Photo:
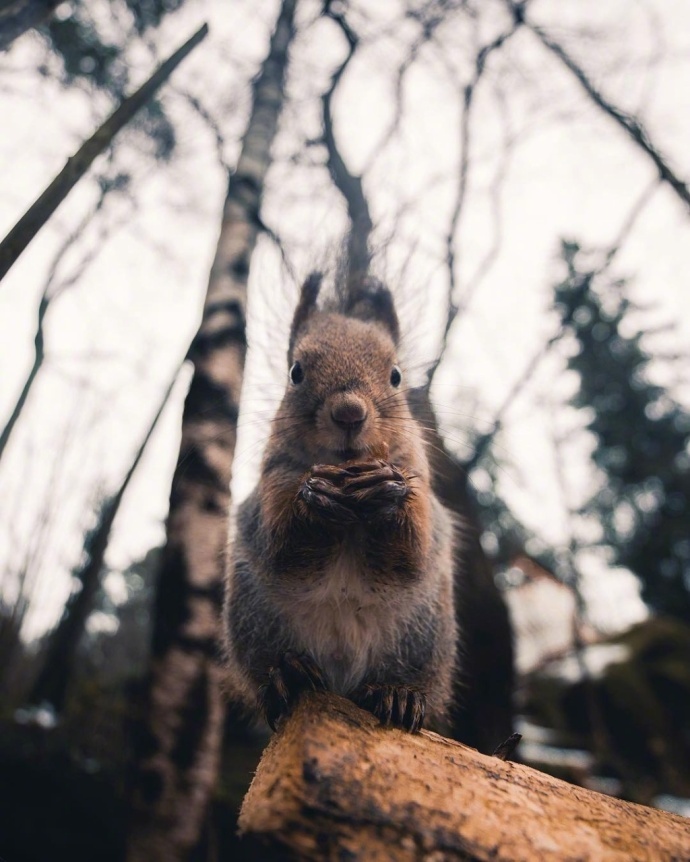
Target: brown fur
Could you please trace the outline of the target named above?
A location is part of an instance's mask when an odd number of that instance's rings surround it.
[[[240,511],[230,570],[226,618],[230,677],[237,692],[250,702],[262,706],[271,724],[288,710],[300,687],[328,687],[363,704],[386,722],[417,730],[423,720],[425,705],[431,718],[441,721],[451,698],[457,632],[453,613],[452,528],[450,516],[433,495],[423,435],[409,408],[396,372],[398,325],[390,293],[378,284],[364,286],[349,307],[350,314],[316,309],[317,282],[312,277],[304,286],[292,328],[288,362],[297,363],[274,421],[257,489]],[[255,618],[256,631],[246,620]]]

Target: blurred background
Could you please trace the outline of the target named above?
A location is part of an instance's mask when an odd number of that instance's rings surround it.
[[[404,372],[409,385],[429,392],[448,457],[462,476],[462,510],[476,525],[493,580],[509,610],[515,649],[515,708],[522,760],[573,782],[642,803],[690,814],[690,363],[690,10],[684,0],[389,0],[376,4],[353,0],[145,0],[12,0],[0,4],[0,265],[0,854],[5,860],[123,859],[126,831],[161,829],[160,799],[191,792],[188,762],[162,795],[142,793],[142,777],[162,751],[160,691],[179,651],[192,593],[217,608],[231,470],[233,504],[252,488],[270,420],[283,391],[288,324],[300,281],[314,268],[332,269],[335,251],[348,231],[362,229],[372,249],[372,269],[395,290],[403,325]],[[167,858],[215,859],[231,853],[237,807],[266,737],[219,708],[216,653],[185,644],[196,665],[170,714],[195,717],[193,753],[207,745],[204,808]],[[53,215],[43,198],[34,214],[42,227],[20,255],[13,226],[99,128],[99,152]],[[212,513],[219,546],[198,569],[184,524],[193,481],[212,488],[193,455],[202,451],[215,472]],[[116,135],[106,120],[160,66],[159,86]],[[211,32],[176,58],[178,69],[164,63],[206,21]],[[217,615],[208,614],[202,638],[213,642]],[[135,725],[158,738],[147,750]],[[218,349],[232,370],[213,370]]]

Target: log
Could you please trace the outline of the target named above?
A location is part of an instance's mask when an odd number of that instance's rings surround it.
[[[263,860],[353,860],[409,862],[421,860],[482,860],[600,862],[688,862],[690,858],[690,819],[613,798],[566,783],[528,767],[489,756],[428,731],[413,735],[380,726],[374,717],[335,695],[306,695],[268,745],[242,807],[238,821],[250,857]]]

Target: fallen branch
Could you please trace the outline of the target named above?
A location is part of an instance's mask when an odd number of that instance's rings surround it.
[[[375,718],[336,696],[313,695],[305,699],[267,747],[238,819],[245,843],[264,862],[281,859],[304,860],[349,859],[405,862],[415,860],[522,860],[526,862],[573,859],[584,862],[681,862],[690,858],[690,821],[680,816],[626,802],[565,783],[528,767],[483,755],[470,748],[428,732],[413,735],[379,727]]]

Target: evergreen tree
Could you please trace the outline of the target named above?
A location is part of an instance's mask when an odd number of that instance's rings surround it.
[[[645,345],[645,333],[625,334],[630,313],[637,310],[625,296],[625,282],[607,280],[598,272],[581,265],[578,245],[563,243],[563,257],[568,271],[565,279],[556,289],[556,306],[566,333],[572,333],[580,348],[568,359],[568,367],[580,376],[580,388],[570,403],[589,412],[586,427],[594,437],[593,459],[604,478],[582,513],[600,520],[603,544],[610,549],[612,562],[629,568],[642,580],[643,597],[654,610],[690,620],[690,414],[664,388],[652,382],[649,372],[652,356]]]

